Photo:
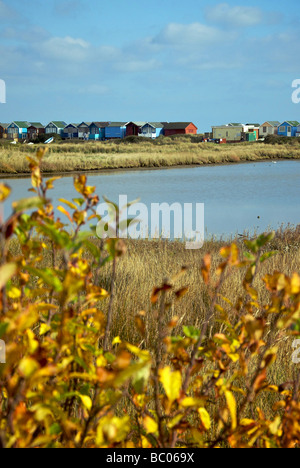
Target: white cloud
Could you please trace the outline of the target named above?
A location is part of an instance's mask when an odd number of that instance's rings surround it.
[[[129,50],[119,48],[107,45],[93,46],[88,42],[80,38],[73,38],[68,36],[64,38],[58,37],[53,37],[37,45],[34,45],[36,52],[40,55],[41,61],[39,67],[42,70],[45,61],[50,61],[54,64],[59,61],[64,70],[69,70],[70,73],[74,72],[74,66],[79,70],[83,63],[82,72],[91,72],[96,69],[100,70],[104,73],[108,73],[114,70],[120,72],[131,73],[148,71],[158,67],[160,63],[154,58],[137,53],[129,53]]]
[[[225,33],[214,27],[205,25],[200,23],[194,23],[186,25],[182,24],[174,23],[169,23],[166,27],[159,35],[154,38],[154,43],[159,43],[163,45],[175,45],[179,46],[184,45],[205,45],[209,43],[214,43],[219,41]]]
[[[54,59],[70,61],[75,62],[81,62],[87,59],[89,55],[91,47],[89,43],[79,38],[73,38],[69,36],[64,38],[58,37],[53,37],[43,43],[38,45],[37,48],[42,55],[45,55],[45,59],[53,58]]]
[[[230,26],[243,27],[248,27],[255,26],[263,22],[263,13],[261,9],[255,7],[247,6],[236,6],[232,7],[227,3],[221,3],[211,8],[207,8],[206,13],[206,19],[214,23],[225,24]]]

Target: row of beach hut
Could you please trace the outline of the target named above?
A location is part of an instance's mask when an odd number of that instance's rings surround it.
[[[15,121],[9,124],[0,123],[0,138],[6,138],[12,140],[24,140],[30,141],[38,139],[42,135],[50,136],[58,135],[64,139],[99,140],[122,139],[128,136],[136,136],[154,139],[162,135],[169,136],[179,134],[197,134],[197,127],[191,122],[92,122],[72,123],[68,124],[63,121],[52,121],[45,126],[39,122]]]
[[[212,139],[220,139],[226,142],[248,141],[255,141],[259,139],[263,139],[268,136],[295,137],[300,137],[300,122],[288,120],[283,122],[275,121],[267,121],[262,124],[256,123],[249,123],[245,124],[237,123],[230,123],[226,125],[216,126],[212,126]]]

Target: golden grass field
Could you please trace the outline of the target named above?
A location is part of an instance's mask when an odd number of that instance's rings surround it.
[[[245,143],[221,145],[210,143],[198,143],[197,139],[176,138],[172,139],[167,137],[155,142],[143,141],[138,143],[94,142],[85,142],[77,143],[62,142],[51,145],[42,163],[42,172],[47,173],[65,173],[117,169],[152,168],[210,164],[221,164],[274,159],[300,159],[300,146],[296,144],[283,145],[278,144],[272,145],[261,143]],[[0,149],[0,174],[5,175],[24,174],[29,173],[28,163],[26,156],[35,153],[37,146],[1,144]]]

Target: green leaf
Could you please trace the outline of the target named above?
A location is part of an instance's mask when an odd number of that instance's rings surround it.
[[[257,261],[256,260],[255,254],[254,256],[253,254],[248,252],[244,252],[244,257],[253,262]]]
[[[144,367],[136,372],[133,378],[132,384],[137,394],[143,394],[144,391],[148,381],[149,381],[150,376],[151,372],[151,363],[149,363],[149,365]]]
[[[184,326],[183,329],[183,331],[186,336],[186,337],[190,338],[194,340],[197,340],[200,336],[200,330],[197,329],[193,326]]]
[[[53,226],[52,226],[48,224],[37,224],[37,229],[41,232],[46,235],[58,245],[58,246],[68,248],[70,245],[70,239],[68,234],[64,231],[60,231]]]
[[[8,323],[0,323],[0,340],[3,337],[6,332],[7,329],[9,325]]]
[[[269,251],[271,252],[267,252],[263,254],[260,258],[260,262],[262,263],[268,259],[276,255],[279,252],[273,251]]]
[[[274,239],[275,235],[275,231],[272,232],[267,234],[263,234],[258,237],[256,242],[260,248],[264,246]]]
[[[59,435],[62,431],[62,429],[60,425],[61,424],[55,423],[50,427],[50,435]]]
[[[49,269],[38,269],[31,267],[27,267],[28,272],[42,279],[46,285],[53,287],[56,292],[62,292],[63,288],[62,284],[60,280],[53,270]]]
[[[82,206],[84,204],[85,200],[81,198],[75,198],[72,200],[80,206]],[[76,208],[77,210],[77,207]]]
[[[79,357],[80,356],[75,356],[74,359],[75,362],[84,369],[88,372],[89,372],[89,369],[87,365],[84,361],[84,360]]]
[[[253,240],[245,240],[244,242],[248,249],[255,254],[256,253],[263,247],[267,244],[272,240],[273,240],[275,236],[275,232],[272,232],[268,234],[263,234],[258,237],[257,239]]]
[[[37,208],[41,208],[46,202],[47,201],[43,198],[39,197],[34,197],[30,198],[26,198],[12,203],[12,206],[15,212],[19,212],[33,209]]]

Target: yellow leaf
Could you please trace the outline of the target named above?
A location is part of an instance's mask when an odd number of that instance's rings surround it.
[[[180,372],[178,371],[172,372],[170,367],[169,366],[159,371],[160,378],[160,382],[162,383],[167,396],[170,402],[172,403],[177,399],[180,397],[180,393],[182,385],[182,377]]]
[[[54,177],[52,178],[47,180],[46,182],[46,186],[48,190],[52,189],[54,188],[53,183],[54,182],[57,180],[59,180],[62,178],[60,177]]]
[[[32,180],[32,186],[36,188],[40,187],[41,183],[42,183],[41,172],[39,167],[36,167],[32,169],[31,182]]]
[[[6,200],[10,194],[11,192],[11,188],[5,184],[1,183],[0,184],[0,202],[2,202]]]
[[[200,418],[201,421],[204,427],[207,431],[210,429],[211,425],[211,421],[210,416],[206,410],[205,408],[199,408],[198,411]]]
[[[103,355],[102,355],[98,357],[96,363],[97,367],[105,367],[107,365],[107,361]]]
[[[146,430],[148,434],[155,434],[158,430],[158,425],[156,421],[150,417],[148,416],[147,415],[144,419],[143,423]]]
[[[7,295],[8,295],[9,298],[14,299],[19,299],[21,297],[21,293],[20,289],[19,289],[16,287],[11,287]]]
[[[59,211],[67,217],[72,224],[73,224],[73,221],[70,215],[64,207],[60,206],[58,206],[57,209]]]
[[[23,358],[20,363],[19,366],[19,370],[21,373],[25,378],[29,378],[38,370],[40,366],[39,366],[38,362],[31,358]]]
[[[7,282],[11,279],[16,272],[17,268],[17,265],[14,263],[9,263],[1,267],[0,268],[0,290],[5,286]]]
[[[244,419],[241,420],[240,425],[243,426],[249,426],[253,424],[254,423],[256,422],[253,420],[244,418]]]
[[[38,310],[37,312],[36,306],[32,305],[26,310],[26,309],[21,311],[16,323],[18,330],[21,332],[25,331],[34,326],[37,321],[38,321],[39,317]]]
[[[47,332],[51,330],[51,327],[49,325],[45,324],[41,324],[40,329],[40,333],[39,331],[40,336],[42,336],[46,334]]]
[[[228,356],[234,363],[238,361],[240,357],[239,354],[235,354],[229,353]]]
[[[112,344],[113,346],[117,344],[121,344],[122,342],[119,336],[118,336],[114,338],[112,342]]]
[[[273,422],[269,425],[269,429],[272,435],[277,435],[281,425],[281,420],[280,416],[277,416]]]
[[[46,421],[48,417],[49,418],[54,419],[53,413],[49,407],[43,406],[39,404],[37,404],[31,408],[31,412],[35,413],[35,419],[40,422]]]
[[[141,438],[142,442],[142,448],[152,448],[152,445],[151,444],[146,437],[142,436]]]
[[[33,331],[31,330],[27,330],[26,335],[27,333],[28,343],[28,349],[30,353],[30,354],[34,354],[37,350],[39,347],[39,343]]]
[[[172,429],[179,424],[181,420],[182,420],[184,416],[183,414],[180,414],[176,416],[168,423],[168,428],[171,429]]]
[[[129,351],[133,354],[137,355],[139,357],[141,361],[149,362],[151,359],[150,353],[148,351],[139,349],[139,348],[135,346],[128,343],[127,342],[126,346]]]
[[[202,407],[205,401],[205,399],[202,399],[190,397],[186,397],[180,401],[180,405],[185,408],[192,407]]]
[[[130,430],[130,420],[129,416],[127,416],[120,418],[113,416],[108,416],[100,418],[97,430],[97,436],[96,440],[97,446],[101,448],[102,445],[106,445],[108,443],[112,443],[114,444],[119,443],[126,439]]]
[[[86,409],[90,411],[92,407],[92,401],[90,397],[85,395],[80,395],[80,398],[82,402]]]
[[[292,276],[291,281],[291,293],[297,295],[295,294],[299,294],[300,290],[300,276],[296,273],[295,272]]]
[[[127,449],[133,449],[135,448],[135,444],[132,442],[126,442],[125,447]]]
[[[233,394],[229,390],[225,390],[225,395],[228,407],[230,412],[232,424],[232,428],[234,431],[237,427],[237,408],[236,401]]]
[[[36,153],[36,156],[40,162],[48,151],[48,147],[44,147],[46,148],[39,148]]]
[[[59,201],[67,205],[68,207],[69,205],[69,208],[76,210],[77,210],[78,207],[73,203],[72,203],[65,199],[59,199]]]

